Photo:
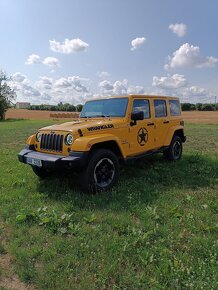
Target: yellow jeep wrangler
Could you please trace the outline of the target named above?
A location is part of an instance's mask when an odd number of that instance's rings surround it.
[[[26,147],[18,155],[20,161],[31,166],[35,174],[42,178],[48,177],[54,171],[60,169],[79,171],[82,186],[87,190],[93,192],[110,190],[116,183],[119,176],[119,165],[123,162],[155,153],[163,152],[163,154],[168,160],[175,161],[180,160],[182,153],[182,144],[186,139],[184,132],[184,123],[182,119],[179,99],[175,97],[154,96],[146,95],[127,95],[129,96],[103,98],[86,102],[78,119],[62,124],[58,124],[39,129],[37,133],[28,138]]]

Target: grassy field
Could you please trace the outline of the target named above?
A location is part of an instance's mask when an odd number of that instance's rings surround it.
[[[217,269],[218,255],[218,206],[217,202],[218,192],[218,125],[196,124],[186,124],[187,141],[184,146],[184,154],[181,162],[171,163],[164,160],[160,154],[123,167],[119,185],[112,192],[99,195],[88,195],[81,192],[75,176],[45,181],[40,181],[32,172],[30,167],[18,162],[17,153],[23,148],[26,137],[51,121],[26,120],[0,122],[0,289],[62,289],[211,289],[218,289]]]

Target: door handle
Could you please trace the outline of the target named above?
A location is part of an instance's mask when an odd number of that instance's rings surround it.
[[[147,123],[147,126],[154,126],[154,123]]]
[[[164,125],[165,124],[169,123],[169,121],[163,121]]]

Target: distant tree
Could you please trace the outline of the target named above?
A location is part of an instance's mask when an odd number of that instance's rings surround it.
[[[57,111],[57,106],[53,105],[50,107],[50,111]]]
[[[213,111],[214,110],[214,106],[211,104],[203,104],[202,107],[202,111]]]
[[[196,110],[201,111],[202,109],[202,103],[198,103],[195,105],[196,109]]]
[[[182,111],[191,111],[192,109],[192,104],[188,103],[182,103],[181,105]]]
[[[6,73],[1,70],[0,71],[0,120],[3,120],[5,116],[5,113],[10,106],[12,106],[12,101],[15,99],[16,95],[15,91],[12,89],[8,83],[9,80],[10,82],[10,78],[6,75]]]
[[[76,111],[76,107],[73,105],[69,105],[68,111],[73,112],[75,112]]]
[[[77,112],[81,112],[83,107],[83,105],[82,104],[78,104],[77,106],[76,104],[76,110]]]
[[[195,104],[191,104],[191,111],[195,111],[196,109],[196,108]]]

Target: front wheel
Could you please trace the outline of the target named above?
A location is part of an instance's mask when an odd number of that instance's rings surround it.
[[[99,149],[92,152],[88,163],[86,167],[81,174],[81,184],[84,189],[89,192],[92,193],[111,190],[110,189],[117,183],[119,174],[119,164],[117,156],[113,152],[109,150],[103,149]]]
[[[181,159],[182,153],[182,141],[180,137],[176,135],[175,135],[172,140],[170,145],[168,149],[163,152],[164,156],[167,160],[173,161],[177,161],[177,160]]]

